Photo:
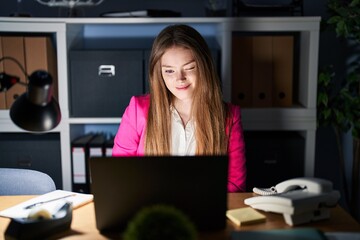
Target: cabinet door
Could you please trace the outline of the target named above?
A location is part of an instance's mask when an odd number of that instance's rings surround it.
[[[0,133],[0,168],[18,168],[31,169],[43,172],[49,175],[54,181],[57,189],[63,189],[61,166],[61,157],[60,134],[58,133],[35,134],[27,133]]]
[[[71,117],[121,117],[132,95],[136,95],[143,94],[144,90],[143,51],[129,50],[116,51],[110,50],[102,51],[72,51],[70,54],[70,93],[71,99],[70,103],[71,107]]]
[[[261,131],[245,131],[246,153],[248,174],[247,172],[247,190],[251,192],[253,187],[270,187],[282,181],[292,178],[304,176],[304,162],[305,140],[298,132],[285,132],[271,131],[267,132]]]

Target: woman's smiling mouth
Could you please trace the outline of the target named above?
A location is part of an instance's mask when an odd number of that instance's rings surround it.
[[[176,87],[177,90],[184,90],[188,89],[191,84],[188,84],[190,85]]]

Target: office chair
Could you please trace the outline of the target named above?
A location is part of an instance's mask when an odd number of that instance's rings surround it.
[[[44,194],[56,190],[55,184],[52,178],[48,175],[44,173],[38,171],[27,169],[4,168],[0,168],[0,195],[37,195]]]

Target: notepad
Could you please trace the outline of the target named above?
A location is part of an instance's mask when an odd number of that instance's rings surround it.
[[[50,211],[48,212],[52,212],[52,209],[56,209],[56,206],[59,205],[59,201],[71,202],[73,209],[75,209],[83,205],[92,201],[94,196],[91,194],[84,194],[61,190],[56,190],[51,192],[50,192],[31,199],[4,210],[0,212],[0,217],[15,218],[27,218],[32,209],[27,207],[37,203],[41,203],[40,207],[41,206]]]
[[[254,209],[250,207],[244,207],[242,208],[234,209],[226,211],[226,216],[234,223],[239,226],[242,225],[264,222],[266,220],[265,216]]]

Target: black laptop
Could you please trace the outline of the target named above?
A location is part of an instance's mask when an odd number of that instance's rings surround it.
[[[186,156],[152,157],[94,157],[90,159],[91,185],[91,190],[94,195],[94,201],[97,227],[100,232],[105,233],[122,232],[126,227],[129,220],[142,208],[157,204],[164,204],[174,206],[186,214],[195,225],[199,231],[220,230],[226,227],[228,156]]]

